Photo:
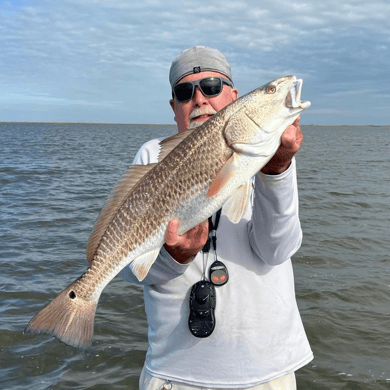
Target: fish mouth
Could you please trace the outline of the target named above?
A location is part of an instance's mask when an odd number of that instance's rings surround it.
[[[285,102],[286,107],[292,109],[299,109],[303,110],[308,108],[311,104],[311,102],[307,101],[301,101],[301,92],[303,83],[303,79],[295,79],[290,89],[287,94]]]

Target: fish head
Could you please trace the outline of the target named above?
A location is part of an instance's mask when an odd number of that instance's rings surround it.
[[[270,153],[268,149],[273,149],[275,143],[280,142],[280,137],[286,128],[293,123],[303,110],[307,109],[312,104],[308,101],[301,101],[301,94],[303,81],[295,76],[285,76],[270,82],[242,97],[235,108],[231,111],[225,131],[225,137],[228,144],[234,150],[238,152],[257,155],[261,149],[263,153]],[[272,144],[269,148],[264,147],[269,143]]]

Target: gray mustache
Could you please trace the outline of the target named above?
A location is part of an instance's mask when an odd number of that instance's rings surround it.
[[[215,112],[218,112],[211,108],[195,108],[191,113],[189,117],[190,120],[202,115],[213,115],[217,113]]]

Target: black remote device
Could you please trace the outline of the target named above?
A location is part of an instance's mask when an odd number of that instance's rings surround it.
[[[215,317],[214,313],[216,305],[216,293],[214,285],[208,281],[202,280],[192,286],[190,294],[190,313],[188,323],[190,331],[195,337],[202,338],[210,336],[215,327]]]

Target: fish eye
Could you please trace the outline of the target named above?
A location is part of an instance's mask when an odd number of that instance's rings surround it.
[[[272,85],[267,88],[267,93],[272,94],[276,92],[276,87]]]

